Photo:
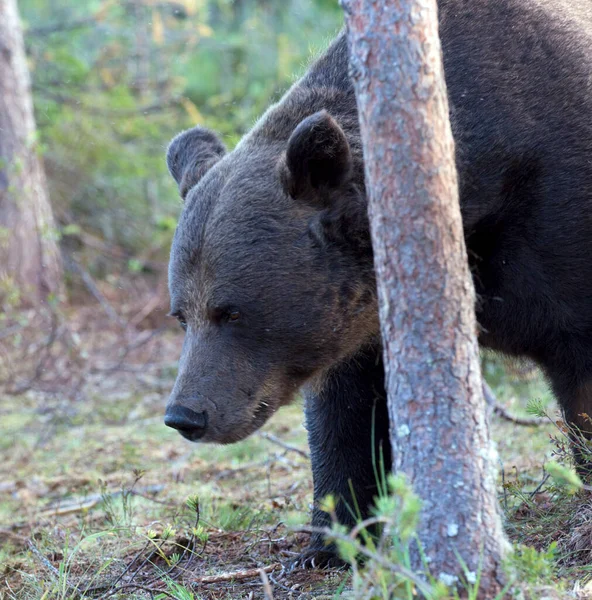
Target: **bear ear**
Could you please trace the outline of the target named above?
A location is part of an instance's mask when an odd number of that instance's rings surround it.
[[[184,199],[189,191],[194,187],[203,176],[226,152],[225,146],[215,134],[209,130],[201,127],[194,127],[179,134],[172,140],[167,149],[166,159],[169,172],[178,184],[180,196]]]
[[[327,111],[323,110],[308,117],[299,124],[290,136],[284,162],[279,170],[285,192],[294,198],[307,198],[312,200],[320,190],[334,189],[341,185],[351,174],[352,160],[349,144],[343,130]]]

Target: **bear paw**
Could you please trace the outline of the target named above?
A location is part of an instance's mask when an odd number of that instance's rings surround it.
[[[348,564],[337,555],[335,551],[325,548],[321,548],[309,547],[300,554],[289,566],[289,570],[302,569],[342,569],[348,567]]]

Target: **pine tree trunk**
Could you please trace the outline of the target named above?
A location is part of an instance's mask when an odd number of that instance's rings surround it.
[[[36,131],[33,110],[30,81],[16,0],[0,0],[0,306],[17,292],[23,305],[37,305],[51,294],[59,291],[61,283],[61,262],[56,240],[56,232],[46,187],[44,172],[38,153],[35,138]]]
[[[500,566],[505,544],[496,498],[495,453],[491,444],[482,390],[474,308],[474,290],[468,268],[459,204],[457,178],[438,30],[436,0],[342,0],[349,32],[351,67],[359,108],[384,347],[394,470],[406,474],[423,503],[419,535],[431,574],[450,584],[464,576],[459,557],[468,565],[469,581],[480,573],[482,598],[493,598],[504,580]],[[427,567],[415,552],[415,569]]]

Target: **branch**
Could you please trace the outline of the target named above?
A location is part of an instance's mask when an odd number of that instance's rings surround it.
[[[45,566],[55,577],[59,578],[60,576],[59,570],[43,555],[32,541],[28,540],[27,544],[29,548]],[[73,586],[68,582],[66,577],[66,583],[67,587],[72,588]]]
[[[79,274],[86,287],[99,303],[108,317],[120,326],[126,325],[100,291],[91,276],[80,264],[70,257],[70,262],[73,269],[75,271]]]
[[[298,454],[304,458],[310,460],[309,454],[305,451],[297,447],[287,443],[282,440],[274,435],[270,433],[265,432],[260,434],[261,437],[287,450]]]
[[[224,582],[250,579],[258,577],[261,577],[261,573],[269,573],[282,566],[280,563],[275,563],[263,568],[257,568],[220,574],[219,575],[205,576],[190,580],[187,582],[199,584],[208,584]]]
[[[265,596],[265,600],[273,600],[273,591],[271,586],[265,569],[259,569],[259,574],[261,579],[264,592]]]
[[[538,426],[548,422],[547,418],[539,417],[518,417],[513,415],[504,407],[498,402],[496,396],[487,383],[483,379],[483,392],[486,403],[490,406],[494,413],[501,417],[503,419],[518,425],[527,426]]]
[[[143,497],[152,500],[147,494],[155,494],[160,492],[164,489],[164,485],[150,485],[137,490],[133,489],[129,490],[119,490],[107,493],[95,494],[82,498],[69,498],[67,502],[63,503],[59,501],[38,515],[41,518],[55,516],[61,516],[85,510],[89,510],[102,502],[107,498],[114,498],[126,493]]]

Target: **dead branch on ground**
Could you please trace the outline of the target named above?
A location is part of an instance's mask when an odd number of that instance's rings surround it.
[[[500,404],[490,386],[483,380],[483,393],[487,404],[493,412],[505,420],[521,426],[537,426],[548,423],[548,419],[541,417],[520,417],[513,415],[504,407]]]

